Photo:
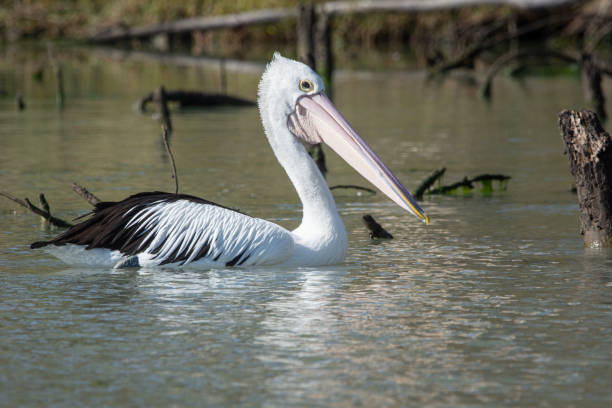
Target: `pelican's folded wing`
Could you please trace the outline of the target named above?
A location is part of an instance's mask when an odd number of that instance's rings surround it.
[[[85,256],[88,250],[105,249],[116,255],[112,258],[122,260],[116,265],[131,266],[200,264],[213,266],[256,265],[280,263],[291,256],[294,248],[293,238],[287,230],[273,223],[246,215],[237,211],[193,196],[155,192],[133,195],[119,202],[104,202],[97,205],[92,217],[74,226],[51,241],[33,243],[32,247],[75,245],[83,247]],[[65,262],[67,257],[61,257]]]

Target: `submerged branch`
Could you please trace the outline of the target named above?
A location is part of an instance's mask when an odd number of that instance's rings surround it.
[[[424,193],[438,180],[443,176],[446,170],[446,166],[442,168],[434,171],[429,177],[425,179],[417,189],[414,195],[415,199],[419,200],[423,198]]]
[[[0,195],[1,195],[11,200],[34,213],[42,217],[51,224],[61,228],[67,228],[72,226],[72,224],[51,215],[50,212],[42,210],[31,203],[31,201],[27,198],[21,200],[15,197],[9,193],[4,191],[0,191]],[[42,198],[42,201],[46,202],[45,196],[41,194]]]

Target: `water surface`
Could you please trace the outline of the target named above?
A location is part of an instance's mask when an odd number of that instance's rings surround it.
[[[340,66],[332,93],[340,110],[411,191],[436,168],[447,166],[446,183],[481,173],[511,174],[508,190],[447,197],[428,196],[421,202],[433,222],[427,227],[380,195],[358,195],[349,190],[335,195],[350,237],[349,257],[343,265],[319,268],[264,268],[199,271],[163,269],[117,270],[71,268],[39,251],[29,250],[29,243],[57,234],[28,212],[3,199],[0,204],[0,400],[2,406],[274,406],[567,406],[586,407],[609,406],[612,353],[612,251],[584,249],[579,233],[576,198],[569,190],[572,182],[556,123],[559,110],[585,106],[578,77],[527,77],[520,81],[501,76],[494,82],[494,98],[489,104],[478,96],[478,89],[454,78],[429,82],[422,73],[386,67],[384,71]],[[0,83],[9,95],[0,99],[0,187],[18,196],[34,198],[43,190],[57,216],[70,219],[87,212],[89,205],[72,193],[69,185],[76,180],[107,201],[145,190],[173,190],[173,185],[157,122],[132,110],[133,103],[160,84],[173,88],[219,91],[222,82],[214,63],[203,66],[188,61],[180,67],[151,57],[128,58],[108,51],[60,50],[66,82],[66,108],[56,109],[53,77],[47,68],[40,83],[31,76],[45,60],[40,51],[5,49],[0,64]],[[171,142],[178,165],[181,191],[234,207],[294,229],[300,222],[300,207],[296,195],[265,140],[255,108],[219,108],[176,112]],[[250,64],[244,70],[228,69],[228,92],[254,100],[262,64]],[[367,184],[359,175],[328,150],[329,184]],[[359,219],[369,212],[397,238],[390,241],[371,241]],[[18,113],[11,95],[21,88],[28,108]]]

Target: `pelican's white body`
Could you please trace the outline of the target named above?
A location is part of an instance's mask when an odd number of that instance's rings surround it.
[[[309,67],[276,54],[261,79],[259,90],[259,108],[264,129],[273,151],[295,187],[303,206],[303,216],[300,226],[291,232],[271,222],[254,218],[226,208],[183,200],[167,203],[162,202],[154,204],[144,210],[131,223],[142,221],[149,215],[147,222],[139,226],[142,231],[155,236],[148,249],[156,248],[161,242],[163,246],[156,256],[146,250],[136,255],[140,266],[158,266],[163,258],[177,250],[189,249],[192,259],[204,243],[210,243],[210,256],[196,260],[189,259],[185,262],[167,264],[166,266],[221,267],[242,254],[249,254],[248,259],[237,263],[242,266],[257,265],[320,265],[340,263],[345,259],[347,252],[347,235],[328,186],[315,163],[308,154],[301,141],[290,132],[287,126],[287,118],[294,109],[297,99],[304,93],[296,87],[297,78],[309,78],[317,91],[324,88],[321,79]],[[94,266],[115,266],[126,258],[120,251],[98,248],[86,250],[84,245],[65,244],[61,246],[49,245],[44,249],[69,264],[84,264]]]
[[[219,206],[197,203],[185,200],[168,203],[161,202],[152,205],[138,214],[125,228],[137,223],[139,230],[145,231],[145,236],[150,234],[152,239],[147,249],[136,255],[140,267],[155,266],[175,251],[191,253],[190,257],[194,258],[204,244],[209,242],[210,246],[207,257],[192,261],[171,263],[164,266],[183,266],[207,268],[226,266],[228,262],[237,257],[240,266],[263,265],[318,265],[338,263],[345,259],[347,248],[346,234],[341,220],[336,211],[335,217],[326,217],[339,223],[334,226],[329,224],[319,224],[319,228],[299,228],[292,232],[268,221],[251,217]],[[82,245],[66,244],[61,246],[49,245],[44,249],[66,263],[105,267],[112,267],[120,263],[126,256],[119,251],[101,248],[87,249]],[[161,249],[154,255],[151,250],[161,245]]]

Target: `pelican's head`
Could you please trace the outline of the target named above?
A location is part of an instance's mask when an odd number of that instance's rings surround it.
[[[259,105],[263,121],[272,120],[279,126],[285,126],[293,136],[309,144],[324,143],[331,148],[364,177],[400,206],[413,214],[424,222],[429,224],[429,219],[415,200],[395,176],[357,133],[326,96],[322,79],[308,66],[299,62],[282,57],[279,53],[275,53],[262,77],[259,87]],[[263,112],[273,112],[273,118],[263,118]]]

